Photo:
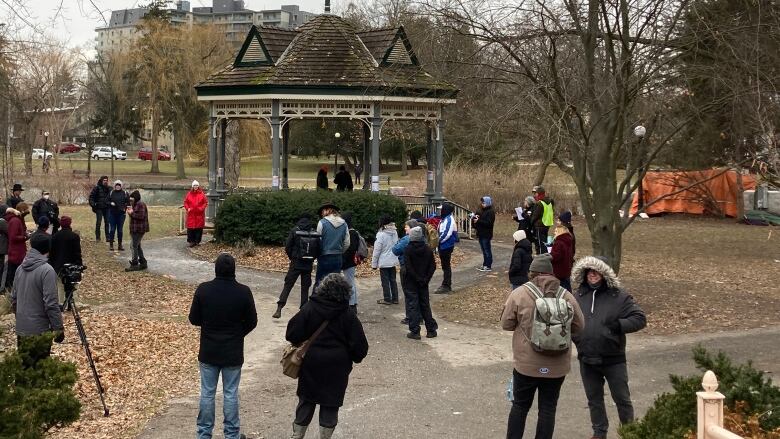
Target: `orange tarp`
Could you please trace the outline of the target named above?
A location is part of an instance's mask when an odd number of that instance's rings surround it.
[[[712,214],[736,217],[737,213],[736,197],[737,197],[736,171],[732,170],[725,172],[721,169],[710,169],[712,170],[688,171],[648,172],[643,180],[644,200],[646,206],[661,197],[667,197],[647,207],[646,214],[673,213]],[[752,175],[742,175],[744,190],[754,190],[756,186],[756,178]],[[638,192],[636,190],[631,208],[631,216],[636,213],[638,206]],[[704,182],[682,192],[672,195],[668,195],[697,182]]]

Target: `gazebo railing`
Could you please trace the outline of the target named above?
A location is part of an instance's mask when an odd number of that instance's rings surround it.
[[[398,197],[405,201],[407,208],[407,212],[411,212],[417,210],[426,218],[437,213],[437,203],[427,202],[425,196],[411,196],[406,195]],[[458,228],[459,234],[464,235],[470,239],[473,239],[473,229],[471,220],[471,216],[473,212],[462,206],[453,202],[449,202],[454,206],[453,217]]]

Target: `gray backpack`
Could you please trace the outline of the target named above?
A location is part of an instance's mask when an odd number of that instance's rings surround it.
[[[559,287],[555,297],[545,297],[543,292],[531,282],[525,284],[535,302],[534,314],[530,334],[526,337],[534,350],[539,353],[552,356],[561,355],[569,352],[572,343],[571,336],[571,325],[574,314],[572,306],[564,297],[566,289]]]

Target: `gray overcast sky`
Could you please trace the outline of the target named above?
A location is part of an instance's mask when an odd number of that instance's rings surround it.
[[[149,0],[91,0],[36,0],[28,0],[23,2],[29,6],[29,13],[34,16],[30,20],[44,27],[51,27],[51,33],[59,38],[69,40],[70,46],[81,46],[90,42],[95,36],[94,28],[105,25],[101,15],[92,4],[96,5],[108,21],[111,11],[135,7],[140,4],[148,4]],[[245,0],[245,7],[252,10],[271,9],[277,9],[283,4],[297,4],[304,10],[317,13],[322,13],[324,6],[324,0],[281,0],[277,1],[261,0]],[[190,0],[191,7],[212,6],[212,0]],[[332,4],[337,5],[342,1],[334,0]],[[60,4],[62,8],[58,15]]]

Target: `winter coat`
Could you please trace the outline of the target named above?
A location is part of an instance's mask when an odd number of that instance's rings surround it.
[[[527,286],[521,286],[510,293],[504,306],[501,319],[502,329],[509,331],[514,331],[512,339],[514,365],[514,369],[521,374],[532,377],[551,378],[559,378],[569,373],[571,365],[571,354],[569,353],[554,356],[542,354],[534,350],[529,340],[535,311],[535,300]],[[580,307],[572,294],[567,291],[564,295],[564,299],[571,305],[574,312],[571,328],[573,338],[582,331],[585,323]],[[542,274],[531,281],[547,296],[555,296],[560,285],[560,281],[552,275]]]
[[[572,240],[572,257],[576,256],[576,237],[574,233],[574,228],[572,224],[570,223],[562,223],[567,229],[568,230]]]
[[[476,213],[480,217],[474,222],[474,226],[478,239],[492,239],[495,220],[495,211],[492,206],[488,206],[481,209]]]
[[[406,249],[410,242],[410,238],[409,235],[405,235],[397,241],[395,245],[393,245],[392,250],[393,254],[398,258],[399,265],[404,266],[405,264],[405,258],[404,254]]]
[[[510,283],[514,285],[520,285],[528,282],[528,276],[530,265],[533,259],[532,252],[532,243],[527,239],[523,239],[516,243],[513,251],[508,272]]]
[[[587,364],[600,365],[611,365],[625,362],[626,334],[642,330],[646,325],[646,315],[632,297],[621,289],[619,280],[614,272],[607,264],[595,257],[588,256],[576,262],[572,274],[572,286],[577,289],[576,297],[585,316],[586,325],[582,333],[573,338],[577,346],[578,358]],[[603,280],[599,286],[593,289],[587,282],[586,276],[588,270],[595,270],[603,275]],[[608,324],[615,321],[619,322],[620,330],[616,333],[609,329]]]
[[[522,215],[518,218],[513,218],[518,224],[517,230],[521,230],[525,231],[527,236],[531,236],[530,234],[533,229],[531,221],[531,217],[534,211],[534,205],[523,209]]]
[[[342,264],[342,270],[350,268],[357,266],[354,258],[359,246],[359,232],[354,229],[350,228],[349,230],[350,240],[350,244],[346,251],[343,253]]]
[[[146,205],[143,201],[138,201],[133,205],[131,213],[129,213],[130,221],[129,229],[130,233],[145,233],[149,232],[148,210]]]
[[[18,197],[12,195],[12,196],[8,197],[5,204],[9,207],[13,208],[15,209],[19,203],[24,201],[25,200],[20,197],[22,196]]]
[[[287,325],[286,338],[292,344],[299,345],[309,339],[324,321],[329,322],[323,331],[311,345],[302,364],[298,381],[297,394],[301,400],[330,407],[339,407],[343,405],[346,390],[353,363],[360,363],[367,355],[369,346],[362,326],[356,314],[349,310],[348,302],[334,302],[315,293],[296,315],[291,318]]]
[[[393,254],[392,248],[399,240],[396,228],[395,223],[390,223],[377,232],[376,238],[374,245],[372,259],[372,268],[384,268],[395,267],[399,262],[397,256]]]
[[[449,215],[444,216],[438,226],[439,236],[439,250],[448,250],[454,248],[458,239],[458,233],[454,218],[450,213]]]
[[[296,235],[296,232],[301,231],[307,232],[312,231],[312,226],[311,221],[307,218],[301,218],[289,232],[285,245],[285,250],[288,257],[291,262],[296,269],[311,271],[313,268],[313,259],[305,259],[301,258],[302,251],[299,245],[299,240]]]
[[[34,223],[37,224],[40,217],[45,216],[51,220],[59,217],[59,208],[57,204],[50,199],[48,200],[41,198],[33,204],[31,211]]]
[[[336,175],[334,179],[334,183],[337,191],[353,191],[353,182],[350,173],[345,170],[343,171],[339,171]]]
[[[0,259],[7,254],[8,248],[8,223],[4,216],[5,210],[8,210],[4,206],[0,206],[0,211],[3,211],[3,215],[0,219]]]
[[[317,225],[317,231],[321,236],[321,255],[342,255],[346,249],[350,246],[350,236],[347,225],[343,218],[331,214],[321,219]]]
[[[16,311],[16,332],[18,336],[24,336],[39,335],[45,332],[63,330],[63,323],[61,311],[58,301],[58,294],[55,271],[48,263],[48,258],[35,249],[31,249],[21,265],[17,270],[11,295],[11,302]]]
[[[89,204],[92,208],[93,212],[100,210],[107,209],[110,205],[110,201],[109,199],[112,191],[110,187],[106,185],[101,184],[101,180],[99,180],[96,186],[92,190],[89,196]]]
[[[327,173],[322,169],[318,172],[317,176],[316,183],[318,189],[328,190],[328,184]]]
[[[414,241],[409,243],[404,252],[404,257],[407,262],[404,273],[406,278],[404,281],[406,285],[417,286],[427,286],[429,283],[436,269],[436,265],[432,250],[425,241]]]
[[[74,232],[69,228],[63,228],[54,235],[51,240],[51,249],[48,255],[50,265],[54,268],[55,273],[59,274],[65,264],[83,265],[80,239],[79,235]]]
[[[20,215],[18,211],[14,210],[6,212],[5,219],[7,223],[8,230],[7,234],[8,238],[8,262],[17,265],[21,264],[27,253],[27,248],[26,243],[27,239],[27,230],[23,219]]]
[[[115,189],[111,191],[109,198],[109,208],[112,212],[117,213],[125,213],[126,207],[130,204],[129,197],[127,192],[123,190],[115,190]]]
[[[186,228],[191,229],[201,229],[205,227],[205,211],[208,205],[208,201],[206,196],[200,188],[195,191],[188,191],[183,203],[186,213]]]
[[[225,274],[216,276],[213,280],[200,284],[195,291],[188,318],[190,323],[201,328],[198,360],[204,363],[216,366],[229,367],[242,365],[244,360],[244,337],[250,333],[257,325],[257,315],[254,299],[250,288],[237,282],[234,275]]]
[[[532,227],[548,227],[543,224],[544,207],[541,201],[549,205],[554,204],[554,201],[549,197],[545,196],[545,197],[537,201],[534,205],[533,212],[531,216],[530,220]]]
[[[567,232],[555,237],[551,251],[552,263],[555,276],[561,280],[570,278],[573,264],[574,262],[574,253],[572,241],[572,236]]]

